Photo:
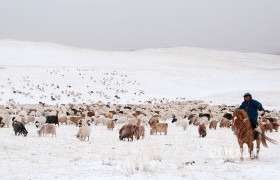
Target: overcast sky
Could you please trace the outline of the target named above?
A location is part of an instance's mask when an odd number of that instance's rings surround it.
[[[246,51],[254,51],[280,54],[280,0],[0,0],[0,39],[14,39],[32,41],[44,41],[96,49],[105,49],[120,50],[178,46],[191,46],[218,49],[222,49]]]

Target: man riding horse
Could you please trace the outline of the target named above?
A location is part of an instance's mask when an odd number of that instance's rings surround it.
[[[262,133],[259,125],[257,121],[258,121],[258,110],[260,111],[264,111],[264,109],[261,103],[253,99],[252,100],[252,95],[249,93],[245,93],[243,97],[244,97],[244,100],[238,109],[243,109],[247,112],[247,116],[248,115],[255,133],[255,138],[258,139]]]

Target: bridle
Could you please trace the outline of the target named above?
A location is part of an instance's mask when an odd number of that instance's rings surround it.
[[[241,119],[241,123],[236,127],[238,128],[232,128],[233,134],[237,135],[236,134],[236,130],[240,130],[244,124],[248,119],[248,117],[244,118],[242,121]],[[233,125],[235,122],[234,117],[233,119]]]

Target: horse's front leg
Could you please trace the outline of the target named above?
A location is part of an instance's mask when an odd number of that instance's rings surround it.
[[[251,142],[248,144],[250,157],[253,161],[254,158],[253,147],[253,142]]]
[[[244,157],[243,159],[243,143],[240,142],[239,144],[240,146],[240,154],[241,152],[240,156],[240,160],[243,161]]]

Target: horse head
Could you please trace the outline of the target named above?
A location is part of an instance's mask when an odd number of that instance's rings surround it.
[[[245,111],[244,110],[236,109],[233,114],[232,119],[232,126],[231,128],[234,134],[236,134],[236,130],[239,129],[244,122],[243,120],[245,120],[243,119],[247,117],[245,116],[247,116]]]

